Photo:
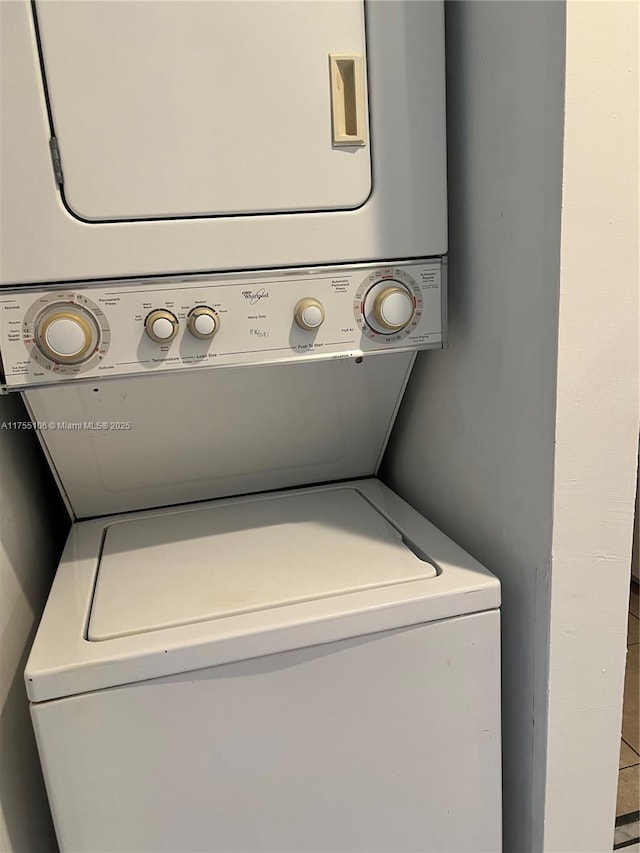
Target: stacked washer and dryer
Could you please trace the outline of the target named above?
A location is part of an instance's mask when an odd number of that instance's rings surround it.
[[[21,393],[74,522],[27,667],[26,681],[39,752],[61,851],[195,851],[497,851],[500,847],[499,583],[492,575],[375,478],[417,351],[446,344],[446,203],[444,25],[441,2],[271,2],[143,2],[18,0],[2,5],[2,216],[0,334],[4,391]]]

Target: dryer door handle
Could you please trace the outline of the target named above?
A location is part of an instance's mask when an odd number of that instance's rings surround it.
[[[330,72],[333,142],[333,146],[363,146],[367,144],[366,97],[366,90],[364,58],[362,54],[347,55],[343,54],[330,54]]]

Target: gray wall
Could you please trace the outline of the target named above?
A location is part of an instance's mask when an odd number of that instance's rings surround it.
[[[31,431],[5,428],[8,423],[29,421],[19,398],[16,394],[0,398],[0,431],[0,812],[0,850],[4,853],[53,853],[57,848],[36,751],[23,679],[25,661],[47,596],[69,524],[67,517],[35,437]]]
[[[503,595],[504,795],[504,850],[535,851],[543,848],[543,830],[549,577],[552,527],[565,57],[565,3],[456,2],[447,4],[447,40],[450,238],[450,349],[440,353],[423,353],[418,357],[381,474],[388,484],[500,577]]]

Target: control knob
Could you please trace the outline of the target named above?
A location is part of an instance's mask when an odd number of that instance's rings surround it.
[[[216,311],[206,306],[198,306],[189,313],[187,321],[187,325],[190,333],[195,337],[202,340],[211,339],[217,332],[219,325],[219,317]]]
[[[365,297],[363,310],[366,321],[371,328],[383,334],[400,331],[409,325],[415,315],[415,300],[409,289],[404,285],[393,280],[387,280],[376,283],[368,292]]]
[[[95,350],[99,342],[98,326],[93,316],[83,308],[73,303],[62,302],[51,304],[36,320],[35,340],[37,346],[46,357],[57,364],[78,364],[86,360]]]
[[[325,315],[323,306],[318,300],[311,298],[304,298],[298,302],[294,310],[294,316],[297,323],[300,327],[306,330],[315,330],[324,323]]]
[[[150,312],[145,321],[145,330],[148,336],[154,341],[158,343],[167,343],[174,339],[178,331],[179,324],[177,318],[169,311],[162,309],[157,309]]]

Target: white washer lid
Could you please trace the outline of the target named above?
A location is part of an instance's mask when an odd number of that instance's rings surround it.
[[[106,529],[88,630],[88,640],[99,641],[339,595],[360,590],[435,577],[437,573],[433,565],[416,555],[402,540],[400,533],[354,488],[341,488],[333,490],[262,498],[236,504],[211,507],[114,523]]]

